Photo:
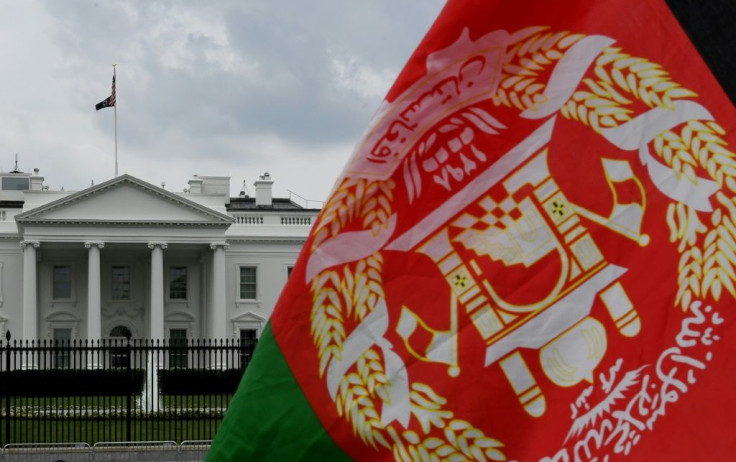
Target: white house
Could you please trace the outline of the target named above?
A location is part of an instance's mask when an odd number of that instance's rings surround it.
[[[278,298],[319,210],[300,206],[289,199],[273,198],[271,177],[266,173],[255,182],[255,196],[230,197],[229,177],[194,176],[184,193],[174,193],[126,174],[78,192],[50,191],[36,169],[33,174],[16,171],[0,174],[0,335],[9,331],[15,339],[104,339],[129,335],[135,338],[258,338]]]

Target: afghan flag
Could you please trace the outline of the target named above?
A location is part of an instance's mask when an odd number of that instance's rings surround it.
[[[111,95],[102,101],[97,103],[95,107],[97,111],[104,108],[116,106],[116,98],[115,77],[116,79],[115,73],[115,69],[112,79]]]
[[[733,460],[736,450],[734,383],[736,374],[728,356],[736,350],[736,154],[736,112],[664,2],[639,0],[493,1],[450,0],[395,82],[358,145],[312,231],[213,444],[208,461],[275,460],[451,461],[470,460],[567,461],[590,460]]]

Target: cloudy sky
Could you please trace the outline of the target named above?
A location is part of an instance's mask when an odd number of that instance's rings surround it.
[[[255,178],[267,170],[275,181],[275,195],[285,196],[288,189],[310,200],[324,200],[365,127],[393,80],[445,3],[440,0],[145,0],[0,0],[0,171],[12,170],[17,152],[21,171],[39,168],[51,189],[78,190],[114,177],[114,109],[94,110],[94,105],[109,96],[113,64],[117,64],[118,173],[126,173],[179,192],[193,174],[230,176],[233,196],[245,184],[252,195]]]

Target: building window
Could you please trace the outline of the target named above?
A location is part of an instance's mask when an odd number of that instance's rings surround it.
[[[257,290],[256,267],[244,267],[240,267],[239,294],[239,298],[243,300],[256,300]]]
[[[23,190],[21,191],[29,190],[29,178],[9,177],[2,177],[2,190],[12,191]]]
[[[287,279],[290,278],[291,275],[294,268],[293,266],[287,266]]]
[[[113,300],[130,300],[130,268],[127,266],[112,266],[112,272],[111,295]]]
[[[54,362],[54,368],[69,368],[70,362],[71,335],[72,329],[68,328],[53,328],[54,354],[53,353]]]
[[[169,299],[174,300],[187,300],[187,267],[169,267]]]
[[[132,332],[126,326],[118,325],[111,330],[109,336],[115,342],[111,352],[111,357],[110,359],[112,368],[127,368],[130,362],[129,351],[130,351],[127,347],[117,346],[126,343],[121,340],[126,340],[126,341],[132,337]]]
[[[53,266],[53,284],[52,295],[54,300],[67,299],[71,299],[71,287],[72,277],[71,279],[72,270],[71,266],[65,265],[67,266]]]
[[[182,369],[188,367],[187,354],[187,329],[170,329],[169,342],[169,369]]]
[[[247,328],[245,329],[240,329],[239,333],[240,341],[240,362],[241,368],[245,368],[251,360],[257,341],[257,329]]]
[[[132,337],[132,332],[126,326],[118,325],[111,330],[109,336],[114,339],[122,338],[129,339]]]

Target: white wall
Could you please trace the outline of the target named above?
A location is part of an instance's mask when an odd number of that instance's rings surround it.
[[[0,304],[0,333],[4,342],[5,329],[10,331],[13,338],[18,339],[22,338],[22,316],[23,294],[22,290],[23,284],[23,257],[18,239],[2,239],[0,242],[0,271],[1,273],[0,290],[2,302]],[[2,328],[2,319],[7,319],[4,331]]]
[[[302,245],[300,241],[285,242],[241,242],[231,243],[226,259],[227,270],[227,278],[226,285],[228,306],[227,311],[229,320],[228,327],[228,334],[236,337],[238,333],[232,320],[240,318],[249,313],[264,319],[269,318],[287,280],[287,266],[293,266],[301,249]],[[239,266],[255,266],[257,270],[257,299],[253,301],[239,300]]]

